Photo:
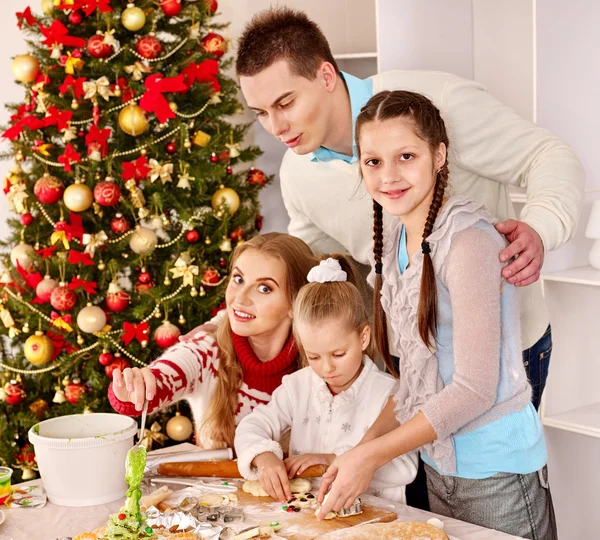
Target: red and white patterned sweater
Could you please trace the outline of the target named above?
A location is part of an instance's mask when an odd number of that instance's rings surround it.
[[[193,341],[180,342],[167,350],[163,355],[148,366],[156,377],[157,389],[156,396],[148,403],[148,414],[183,399],[188,401],[194,419],[196,434],[196,441],[200,441],[199,430],[209,405],[217,381],[220,352],[215,339],[211,334],[198,334]],[[238,393],[238,406],[235,417],[236,425],[259,404],[265,404],[270,401],[272,392],[281,384],[282,377],[293,372],[297,366],[297,348],[291,335],[280,353],[269,362],[262,362],[256,356],[247,338],[233,334],[234,347],[243,370],[243,381]],[[115,396],[111,382],[108,392],[109,401],[116,412],[130,416],[140,416],[141,412],[136,410],[134,404],[121,401]]]

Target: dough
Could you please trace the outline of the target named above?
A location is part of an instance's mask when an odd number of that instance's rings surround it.
[[[269,495],[262,487],[259,481],[255,480],[248,480],[243,483],[242,489],[243,491],[252,495],[256,497],[268,497]]]
[[[334,518],[337,517],[337,513],[334,511],[329,511],[324,517],[325,520],[329,520]],[[322,505],[318,505],[315,511],[315,516],[319,516],[318,515],[321,509]],[[325,503],[329,495],[329,493],[327,493],[324,498],[323,500],[323,504]]]
[[[259,481],[255,480],[248,480],[243,483],[242,490],[245,492],[257,497],[268,497],[269,495],[262,487]],[[310,480],[303,478],[295,478],[290,481],[290,486],[292,493],[308,493],[312,486]]]
[[[319,540],[413,540],[418,538],[420,540],[449,540],[447,535],[441,530],[428,524],[421,522],[394,522],[390,523],[382,523],[361,525],[334,531],[319,536]]]
[[[294,478],[290,480],[290,485],[292,493],[307,493],[311,491],[312,485],[310,480],[305,478]]]
[[[207,493],[200,498],[199,501],[202,506],[211,507],[217,507],[223,505],[224,501],[223,496],[217,493]]]

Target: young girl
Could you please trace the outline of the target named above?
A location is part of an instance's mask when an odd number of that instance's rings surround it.
[[[115,370],[112,383],[109,387],[109,399],[116,412],[133,416],[139,415],[145,399],[149,400],[148,413],[183,399],[188,401],[194,418],[197,444],[205,448],[233,447],[235,425],[258,404],[265,404],[270,400],[272,392],[280,385],[282,377],[295,371],[299,363],[297,349],[291,332],[292,302],[300,288],[306,283],[306,274],[316,261],[309,247],[302,240],[285,234],[271,233],[255,237],[236,248],[231,259],[230,279],[226,291],[226,314],[221,321],[215,337],[207,333],[197,333],[192,340],[176,344],[150,365],[142,369]]]
[[[481,205],[462,197],[445,198],[448,175],[447,157],[448,139],[443,119],[428,98],[406,91],[379,93],[368,102],[357,119],[356,134],[361,173],[374,202],[374,242],[375,336],[388,363],[386,315],[391,324],[396,346],[400,353],[400,387],[358,447],[337,458],[328,470],[319,494],[320,500],[331,485],[331,493],[319,516],[341,507],[365,489],[376,469],[396,457],[419,447],[425,464],[431,511],[527,538],[548,540],[556,538],[556,528],[547,477],[545,440],[540,422],[530,399],[531,390],[522,364],[518,306],[514,287],[502,281],[498,254],[506,244],[493,225],[493,218]],[[382,209],[394,216],[384,234]]]
[[[245,478],[259,481],[266,492],[274,498],[284,501],[291,497],[289,479],[310,466],[320,464],[330,465],[336,456],[356,445],[380,413],[396,386],[394,378],[380,371],[371,359],[373,351],[367,314],[358,288],[354,269],[345,257],[336,255],[337,259],[329,258],[311,270],[308,276],[309,284],[302,288],[294,303],[294,331],[304,360],[310,366],[284,378],[268,405],[258,407],[240,423],[236,431],[235,446],[240,471]],[[416,472],[416,454],[407,454],[391,461],[377,472],[370,485],[372,492],[400,502],[405,502],[405,485],[414,479]],[[282,448],[276,441],[291,427],[289,456],[284,462]]]

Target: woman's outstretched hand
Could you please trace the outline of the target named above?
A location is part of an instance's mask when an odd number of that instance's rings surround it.
[[[113,392],[119,401],[133,403],[137,411],[142,411],[145,400],[151,401],[156,394],[156,378],[150,369],[146,367],[142,369],[136,367],[132,368],[126,368],[125,370],[115,369],[113,373]]]

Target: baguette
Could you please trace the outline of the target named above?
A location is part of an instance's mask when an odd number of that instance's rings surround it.
[[[165,476],[204,477],[233,478],[242,478],[237,465],[237,461],[224,461],[222,462],[184,462],[162,463],[158,466],[158,473]],[[324,465],[315,465],[308,468],[297,477],[310,478],[321,477],[328,468]]]

